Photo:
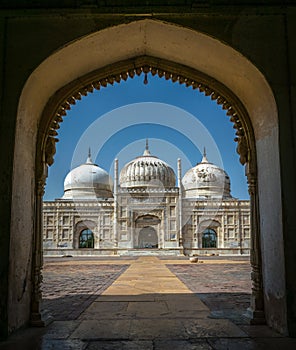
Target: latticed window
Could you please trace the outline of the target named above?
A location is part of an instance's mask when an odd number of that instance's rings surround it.
[[[89,229],[85,229],[80,233],[79,240],[79,248],[94,248],[94,237],[93,232]]]
[[[202,248],[216,248],[217,246],[217,236],[216,232],[212,229],[211,228],[207,228],[207,229],[203,231],[202,238]]]

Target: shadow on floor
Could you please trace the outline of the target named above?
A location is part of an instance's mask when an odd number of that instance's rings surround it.
[[[7,341],[0,344],[0,350],[46,350],[53,349],[60,350],[75,349],[136,350],[172,350],[195,350],[199,349],[208,350],[244,349],[273,350],[283,349],[288,350],[296,349],[296,340],[282,337],[265,326],[236,325],[228,319],[218,318],[213,318],[212,312],[205,304],[218,306],[216,311],[225,311],[217,301],[217,295],[197,295],[193,293],[173,293],[169,294],[109,295],[101,295],[91,300],[85,295],[81,294],[69,297],[58,298],[53,301],[56,310],[60,307],[61,312],[53,322],[45,328],[30,328],[17,332]],[[80,313],[75,315],[73,311],[76,301],[85,300],[89,302],[80,304]],[[233,298],[230,292],[222,296],[226,300]],[[240,300],[244,300],[247,295],[243,295]],[[70,315],[66,315],[68,309]],[[205,302],[201,301],[201,296]]]

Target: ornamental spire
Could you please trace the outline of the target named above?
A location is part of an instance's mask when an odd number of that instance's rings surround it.
[[[201,163],[208,163],[208,161],[206,153],[206,149],[204,146],[203,153],[203,157]]]
[[[93,164],[93,162],[91,158],[91,148],[89,147],[88,153],[88,157],[86,161],[87,164]]]
[[[145,156],[151,155],[150,154],[148,141],[148,139],[147,137],[146,142],[145,150],[143,154]]]

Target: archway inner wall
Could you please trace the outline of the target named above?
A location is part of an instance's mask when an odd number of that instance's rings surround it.
[[[148,55],[165,59],[190,67],[206,74],[221,82],[233,92],[241,101],[249,114],[254,131],[257,155],[261,242],[262,248],[262,262],[266,316],[268,324],[282,332],[286,332],[285,281],[282,221],[278,131],[277,109],[272,92],[262,74],[242,55],[228,46],[206,35],[184,28],[158,21],[145,19],[99,31],[72,43],[51,55],[32,73],[23,90],[19,103],[17,120],[13,178],[12,216],[14,219],[11,224],[10,268],[9,323],[10,329],[18,328],[28,322],[30,309],[30,288],[23,289],[23,283],[29,274],[34,224],[34,187],[37,132],[43,111],[49,99],[57,90],[81,76],[112,63],[142,55]],[[19,298],[21,292],[21,303]]]

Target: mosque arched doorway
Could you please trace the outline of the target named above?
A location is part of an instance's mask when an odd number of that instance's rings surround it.
[[[82,230],[79,236],[79,248],[94,248],[94,236],[93,232],[89,229],[86,229]]]
[[[75,224],[73,232],[73,247],[74,249],[87,248],[94,248],[95,246],[97,236],[96,231],[96,224],[94,221],[90,220],[81,220]]]
[[[139,217],[135,220],[134,248],[145,249],[152,249],[161,248],[159,234],[161,227],[161,221],[156,215],[150,215],[146,214],[148,215],[143,215]]]
[[[210,228],[208,228],[204,230],[202,234],[202,248],[216,248],[217,246],[217,235],[214,229]]]
[[[156,231],[153,227],[149,226],[146,226],[140,230],[139,235],[138,241],[139,243],[139,248],[149,249],[158,248],[158,236]]]
[[[187,32],[187,29],[146,19],[143,32],[143,53],[157,55],[156,63],[161,67],[161,59],[174,59],[175,67],[167,62],[158,70],[162,77],[169,71],[169,79],[179,79],[190,86],[196,88],[195,76],[194,72],[201,72],[202,88],[204,92],[221,103],[228,111],[235,122],[237,112],[244,117],[237,122],[245,121],[246,133],[239,144],[239,148],[247,163],[252,206],[253,241],[252,252],[253,277],[255,281],[253,308],[263,312],[262,285],[266,290],[266,307],[268,311],[269,325],[273,325],[273,313],[278,313],[268,301],[284,292],[284,284],[281,218],[276,214],[281,212],[279,169],[278,128],[276,107],[272,92],[264,77],[250,62],[237,52],[216,40],[194,31]],[[129,39],[133,30],[138,35],[141,31],[137,22],[126,25],[131,31],[127,33],[122,30],[129,43],[124,50],[117,47],[121,41],[117,39],[118,30],[111,29],[102,34],[104,41],[113,45],[107,57],[98,57],[98,51],[93,51],[94,61],[89,53],[84,57],[79,57],[79,63],[72,60],[72,64],[62,68],[57,67],[56,60],[49,59],[38,67],[38,71],[32,73],[21,96],[16,131],[19,142],[15,146],[14,173],[12,215],[20,219],[12,224],[12,239],[11,246],[18,248],[19,232],[26,231],[31,232],[31,239],[35,253],[33,268],[34,289],[31,297],[27,297],[32,306],[33,318],[38,316],[39,278],[42,262],[40,258],[41,231],[41,209],[43,190],[48,165],[52,165],[55,148],[56,123],[63,118],[72,101],[93,89],[94,76],[101,86],[119,80],[138,69],[145,74],[146,67],[152,73],[156,65],[145,59],[137,68],[133,60],[122,65],[113,63],[128,57],[136,57],[139,51],[139,42],[134,44]],[[156,31],[161,32],[166,43],[177,42],[181,45],[178,50],[170,44],[165,51],[157,46],[157,40],[146,40],[146,36]],[[73,50],[84,51],[74,43],[57,52],[60,61],[73,57]],[[272,261],[272,266],[266,264],[263,269],[264,281],[268,284],[262,284],[261,271],[261,239],[266,243],[263,258],[265,262]],[[16,318],[11,321],[10,328],[17,328],[29,321],[16,313]],[[45,81],[49,71],[55,72],[53,81],[49,80],[45,90],[41,82]],[[11,310],[17,302],[17,293],[11,292]],[[266,168],[276,169],[266,178]],[[31,250],[25,245],[23,255],[29,255]],[[27,155],[37,155],[28,159],[23,157],[25,147]],[[280,328],[284,322],[282,318],[274,327]],[[88,45],[88,38],[83,38],[79,43]],[[259,208],[261,217],[268,216],[268,220],[259,220]],[[260,97],[253,93],[255,88],[260,90]],[[232,104],[222,98],[223,91]],[[279,254],[279,258],[269,255],[275,251]],[[42,93],[38,101],[35,98],[41,89]],[[272,243],[276,241],[276,247],[281,249],[272,249]],[[276,205],[271,208],[269,197]],[[221,59],[226,64],[221,71]],[[235,78],[240,72],[244,72],[242,76]],[[11,276],[14,284],[20,284]],[[103,38],[98,33],[98,42]],[[183,39],[188,33],[188,41]],[[109,35],[110,40],[106,40],[105,35]],[[22,213],[19,207],[26,208]],[[204,53],[205,57],[196,58]],[[108,63],[114,65],[107,68]],[[258,182],[261,188],[258,192]],[[92,37],[91,42],[97,41]],[[276,282],[276,289],[272,282]],[[212,90],[211,85],[217,89]],[[18,276],[19,281],[24,280]]]

